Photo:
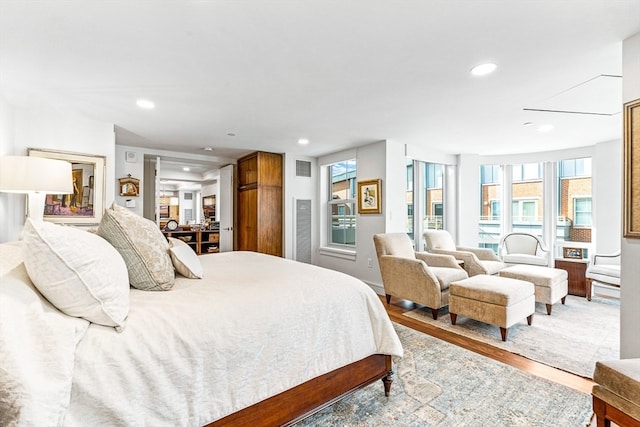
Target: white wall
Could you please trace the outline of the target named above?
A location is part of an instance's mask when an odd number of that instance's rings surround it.
[[[16,239],[25,219],[25,195],[6,193],[0,193],[0,219],[0,242],[3,242]],[[0,156],[17,154],[14,144],[15,110],[4,98],[0,96]]]
[[[593,208],[593,223],[592,236],[597,253],[611,253],[620,250],[620,236],[622,211],[621,206],[622,183],[620,173],[612,173],[612,171],[620,171],[622,167],[622,139],[614,141],[601,143],[595,146],[592,164],[592,180],[593,184],[592,195],[594,201]]]
[[[114,162],[115,166],[115,179],[113,183],[113,188],[118,189],[118,179],[125,177],[130,174],[132,178],[140,179],[140,191],[138,197],[124,197],[119,195],[119,191],[116,191],[114,196],[117,204],[124,207],[127,200],[131,200],[135,202],[135,207],[128,207],[129,210],[143,217],[144,199],[144,154],[142,150],[138,148],[122,146],[116,145]],[[132,162],[126,160],[126,152],[135,153],[136,161]]]
[[[478,222],[480,214],[480,179],[479,168],[481,163],[480,156],[473,154],[462,154],[458,156],[458,189],[457,206],[453,207],[446,206],[446,209],[456,209],[458,229],[448,229],[459,246],[477,246],[478,240]]]
[[[106,157],[105,180],[106,178],[105,206],[109,206],[114,199],[115,186],[109,184],[114,182],[115,176],[114,158],[115,154],[115,136],[113,124],[94,121],[73,113],[60,111],[44,106],[27,109],[8,105],[3,101],[0,115],[1,139],[0,155],[27,155],[27,148],[39,148],[102,156]],[[22,231],[25,215],[25,196],[0,194],[0,218],[3,218],[0,234],[0,242],[16,240]]]
[[[295,259],[295,218],[296,200],[311,200],[311,230],[317,230],[318,228],[317,190],[318,182],[318,170],[316,158],[284,153],[284,181],[283,196],[284,238],[283,242],[284,256],[290,259]],[[296,160],[306,161],[311,163],[311,177],[302,177],[296,176]],[[319,234],[312,231],[311,242],[311,249],[318,246],[317,238]],[[312,250],[311,259],[311,263],[316,263],[316,252]]]
[[[350,274],[368,283],[379,293],[383,293],[380,274],[373,242],[373,234],[396,231],[405,231],[407,217],[404,196],[406,168],[405,146],[391,141],[381,141],[318,159],[318,167],[321,168],[330,163],[355,157],[357,161],[357,181],[376,179],[382,179],[382,214],[357,214],[356,241],[355,256],[347,256],[338,253],[334,253],[321,246],[317,259],[318,265]],[[323,212],[327,209],[325,200],[326,193],[320,191],[318,212],[320,218],[324,218]],[[318,233],[326,233],[325,224],[320,224]],[[326,241],[319,234],[318,242]],[[323,187],[322,177],[318,186]]]
[[[621,345],[620,354],[621,358],[640,358],[640,341],[638,332],[640,328],[640,261],[640,239],[622,238],[621,247],[622,251],[621,274],[621,289],[620,293],[621,305]],[[623,103],[640,98],[640,32],[623,41]],[[620,173],[620,179],[624,179]]]

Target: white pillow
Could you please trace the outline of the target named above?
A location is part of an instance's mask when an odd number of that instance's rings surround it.
[[[33,285],[27,274],[22,258],[15,255],[22,253],[23,242],[16,243],[0,243],[0,252],[0,341],[0,426],[30,426],[63,425],[64,417],[70,401],[76,347],[90,324],[87,320],[64,314],[43,297]]]
[[[28,220],[25,225],[23,236],[24,244],[24,264],[31,280],[39,291],[58,309],[69,316],[80,317],[95,323],[107,326],[114,326],[121,331],[129,311],[129,281],[126,266],[121,256],[107,241],[96,235],[75,227],[65,227],[48,222]]]
[[[175,270],[180,274],[188,278],[195,279],[199,279],[203,278],[203,267],[195,251],[186,243],[176,238],[168,237],[170,247],[169,251]]]
[[[159,291],[172,289],[175,282],[175,272],[168,252],[169,246],[167,240],[155,223],[120,206],[114,202],[110,209],[105,210],[103,217],[96,233],[107,240],[121,255],[127,266],[131,286],[140,290]]]

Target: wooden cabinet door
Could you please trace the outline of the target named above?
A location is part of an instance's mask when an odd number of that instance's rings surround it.
[[[236,230],[238,234],[237,242],[238,246],[237,250],[250,251],[258,251],[258,224],[257,220],[258,194],[258,189],[250,189],[238,192],[238,229]]]

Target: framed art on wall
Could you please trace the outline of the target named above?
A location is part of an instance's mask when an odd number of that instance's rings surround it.
[[[28,148],[28,155],[67,161],[72,164],[72,174],[69,178],[73,183],[73,194],[47,194],[45,198],[44,221],[69,224],[98,224],[102,218],[105,202],[105,168],[106,160],[104,156],[98,156],[76,153],[55,151],[43,149]]]
[[[381,213],[381,205],[382,201],[381,196],[381,179],[375,179],[373,180],[362,181],[358,182],[358,213],[363,214],[377,214]]]
[[[624,104],[624,174],[624,237],[631,238],[640,238],[640,98]]]
[[[563,258],[572,259],[582,259],[583,257],[583,249],[581,248],[565,247],[563,249]]]

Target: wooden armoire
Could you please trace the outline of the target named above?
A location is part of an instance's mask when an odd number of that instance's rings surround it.
[[[237,240],[237,250],[252,251],[279,256],[283,256],[283,158],[281,154],[262,152],[255,152],[239,159],[237,163],[238,184],[237,205],[237,226],[236,230]]]

